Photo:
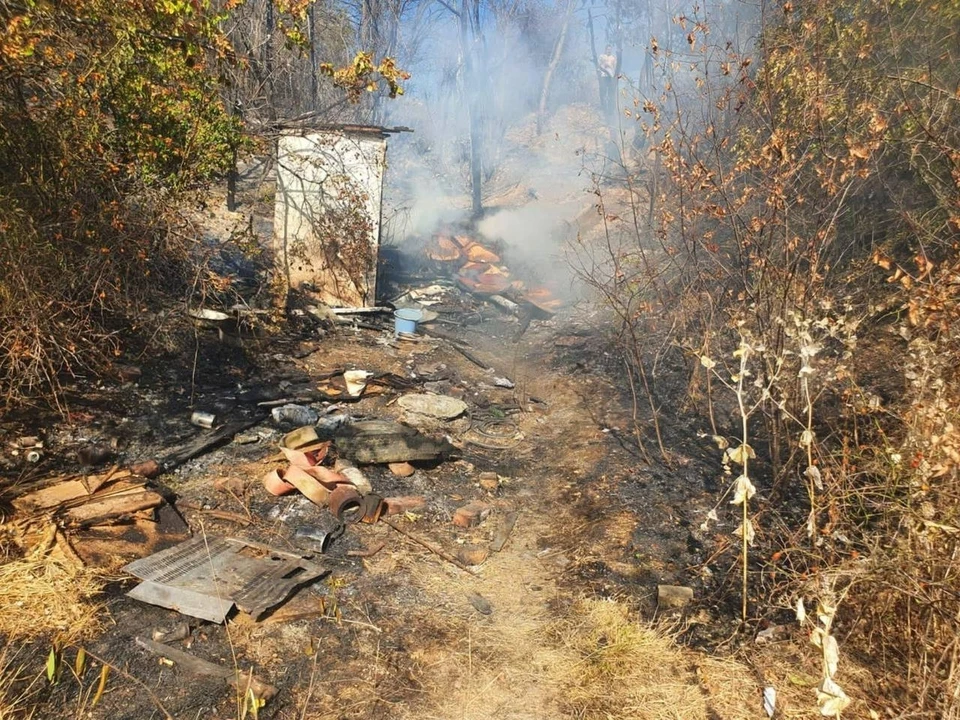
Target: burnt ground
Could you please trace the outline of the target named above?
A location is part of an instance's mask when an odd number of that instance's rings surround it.
[[[638,407],[646,456],[638,447],[632,400],[615,347],[608,343],[603,314],[586,307],[567,307],[551,320],[535,320],[522,334],[520,321],[489,304],[455,292],[448,312],[440,313],[439,333],[458,339],[493,372],[484,371],[440,337],[397,343],[386,319],[380,329],[319,325],[301,311],[281,331],[234,339],[200,328],[183,356],[142,354],[130,359],[143,370],[136,383],[77,381],[64,389],[68,415],[33,410],[0,420],[0,473],[9,485],[55,473],[77,471],[76,450],[96,443],[115,448],[121,465],[155,457],[204,433],[189,423],[193,410],[216,413],[220,422],[257,421],[241,434],[246,443],[230,442],[158,477],[193,533],[246,538],[298,553],[297,530],[330,526],[330,514],[298,496],[271,497],[260,480],[277,462],[277,444],[283,433],[257,404],[315,391],[319,378],[337,369],[362,369],[405,379],[409,389],[387,389],[352,403],[314,403],[314,407],[360,418],[402,418],[396,398],[411,389],[461,397],[469,407],[468,416],[424,431],[449,438],[458,451],[441,462],[421,464],[410,478],[397,478],[382,466],[361,467],[380,495],[425,495],[426,509],[394,519],[399,528],[449,552],[490,542],[509,512],[519,513],[515,528],[503,549],[466,573],[385,524],[349,526],[318,560],[330,571],[259,622],[237,613],[226,624],[192,623],[188,639],[172,643],[202,659],[248,671],[277,687],[279,694],[258,713],[261,718],[327,720],[608,717],[765,718],[759,696],[771,670],[757,670],[759,648],[751,645],[749,660],[755,671],[734,673],[748,701],[736,710],[685,715],[678,709],[648,712],[629,707],[589,715],[590,702],[569,699],[569,677],[590,660],[559,641],[560,627],[576,626],[579,598],[602,598],[626,607],[631,617],[665,624],[689,645],[723,652],[754,637],[757,627],[740,628],[734,519],[724,500],[719,455],[702,420],[678,404],[688,383],[681,363],[666,363],[657,384],[666,460],[660,456],[644,405]],[[136,645],[133,639],[179,623],[179,614],[126,598],[135,581],[117,569],[144,550],[134,543],[128,555],[109,558],[98,633],[82,642],[89,652],[116,667],[96,708],[89,703],[97,681],[95,668],[51,686],[42,677],[50,640],[39,638],[16,658],[32,688],[34,718],[240,718],[246,713],[226,684],[162,662]],[[783,694],[794,684],[805,699],[783,717],[809,717],[815,662],[788,643],[776,650],[787,663],[776,678]],[[699,654],[679,670],[676,681],[709,703],[726,689],[710,679]],[[682,611],[664,611],[655,602],[659,583],[691,586],[696,600]],[[44,459],[34,466],[9,453],[6,440],[36,433],[45,440]],[[455,509],[474,499],[488,503],[492,512],[479,526],[463,530],[450,522]],[[617,700],[622,690],[600,682],[590,691]],[[479,474],[494,472],[501,478],[497,489],[482,488]],[[600,633],[597,652],[617,642]],[[513,389],[495,386],[498,376],[513,380]],[[720,522],[703,524],[715,506]],[[786,617],[767,611],[772,621],[786,623]],[[506,427],[511,439],[490,437]]]
[[[289,394],[336,368],[356,368],[410,378],[416,386],[465,399],[470,416],[430,430],[448,436],[459,450],[443,462],[421,465],[411,478],[394,477],[383,465],[362,468],[381,495],[426,495],[427,509],[396,520],[405,530],[453,553],[466,544],[487,544],[510,510],[520,515],[507,545],[468,574],[382,524],[350,526],[321,559],[330,572],[258,623],[240,613],[223,626],[198,623],[182,646],[201,658],[255,672],[280,690],[261,718],[536,718],[561,716],[557,691],[548,680],[558,650],[548,642],[551,626],[578,596],[605,597],[627,603],[642,617],[657,618],[656,585],[661,583],[693,586],[698,602],[684,613],[686,633],[697,642],[723,640],[735,633],[738,597],[725,582],[729,528],[699,529],[716,500],[718,469],[697,429],[670,424],[664,434],[672,462],[647,465],[635,444],[630,402],[618,380],[618,361],[595,328],[600,319],[572,309],[549,321],[537,321],[517,340],[518,321],[480,304],[478,324],[443,326],[443,333],[458,337],[495,372],[482,371],[441,338],[394,343],[391,332],[342,327],[320,339],[277,339],[260,352],[258,368],[221,353],[215,336],[206,337],[198,366],[188,374],[168,364],[148,369],[137,387],[100,387],[74,417],[85,422],[59,425],[48,434],[50,456],[70,457],[70,449],[90,440],[122,436],[121,459],[139,459],[200,432],[188,424],[191,408],[213,411],[226,418],[250,417],[257,398]],[[226,445],[158,478],[177,495],[177,504],[193,532],[249,538],[296,552],[295,531],[329,523],[328,513],[300,497],[272,497],[260,485],[261,476],[274,466],[281,431],[267,418],[243,434],[257,442]],[[177,624],[178,614],[124,597],[134,583],[120,574],[107,587],[102,614],[105,630],[86,647],[129,675],[111,679],[108,692],[89,716],[112,719],[162,717],[158,704],[175,718],[236,717],[242,713],[231,690],[218,680],[184,674],[134,645],[134,637]],[[90,686],[66,681],[43,692],[42,717],[75,717]],[[341,408],[355,418],[399,418],[398,391],[389,390]],[[454,509],[472,500],[484,500],[493,510],[480,526],[464,530],[450,523]],[[518,431],[512,440],[492,439],[476,430],[504,424]],[[501,486],[487,491],[477,483],[480,472],[497,472]],[[235,513],[248,522],[217,519],[208,509]],[[367,559],[347,555],[383,544],[383,549]],[[512,378],[514,389],[495,387],[494,378]],[[475,594],[489,602],[489,615],[477,610]],[[8,434],[28,429],[12,422]]]

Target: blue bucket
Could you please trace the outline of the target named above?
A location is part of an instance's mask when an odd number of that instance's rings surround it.
[[[395,322],[395,334],[407,333],[411,334],[416,332],[417,326],[417,322],[421,320],[423,316],[422,310],[417,309],[402,308],[404,309],[399,309],[394,312]]]

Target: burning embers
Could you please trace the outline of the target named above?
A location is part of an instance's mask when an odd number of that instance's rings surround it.
[[[554,296],[548,288],[541,286],[528,288],[523,281],[512,277],[509,269],[503,264],[499,254],[468,235],[441,231],[433,235],[424,252],[433,261],[456,269],[456,280],[462,287],[470,292],[482,295],[505,295],[517,302],[527,304],[547,314],[554,314],[562,305],[562,301]]]

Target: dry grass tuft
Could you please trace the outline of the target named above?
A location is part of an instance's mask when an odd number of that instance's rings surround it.
[[[71,561],[48,556],[41,558],[26,558],[13,560],[0,565],[0,607],[5,609],[0,615],[0,634],[10,641],[22,641],[41,636],[51,637],[60,645],[75,642],[89,635],[99,626],[100,605],[92,600],[102,588],[102,581],[94,571],[74,565]]]
[[[680,648],[668,632],[661,628],[635,621],[625,605],[611,601],[583,600],[571,606],[569,614],[550,629],[552,639],[569,652],[569,663],[554,668],[560,688],[560,705],[565,715],[583,720],[625,718],[636,720],[707,720],[723,709],[722,717],[760,718],[759,690],[748,669],[732,660],[710,664],[714,681],[707,686],[700,682],[699,665],[693,661],[694,655]]]
[[[45,544],[26,557],[11,557],[0,565],[0,634],[3,639],[0,649],[0,720],[34,717],[36,712],[36,696],[44,685],[43,659],[50,646],[61,647],[78,642],[90,636],[100,625],[100,605],[94,599],[102,587],[102,580],[96,572],[78,565],[75,560],[60,554]]]

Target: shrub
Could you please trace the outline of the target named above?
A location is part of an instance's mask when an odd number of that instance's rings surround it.
[[[224,109],[209,63],[216,62],[215,18],[199,4],[176,1],[113,2],[97,0],[18,4],[0,0],[0,139],[0,390],[7,401],[57,387],[61,373],[101,368],[122,351],[118,328],[133,323],[150,299],[179,287],[185,281],[192,238],[175,233],[177,201],[186,193],[225,169],[239,137],[239,125]]]

